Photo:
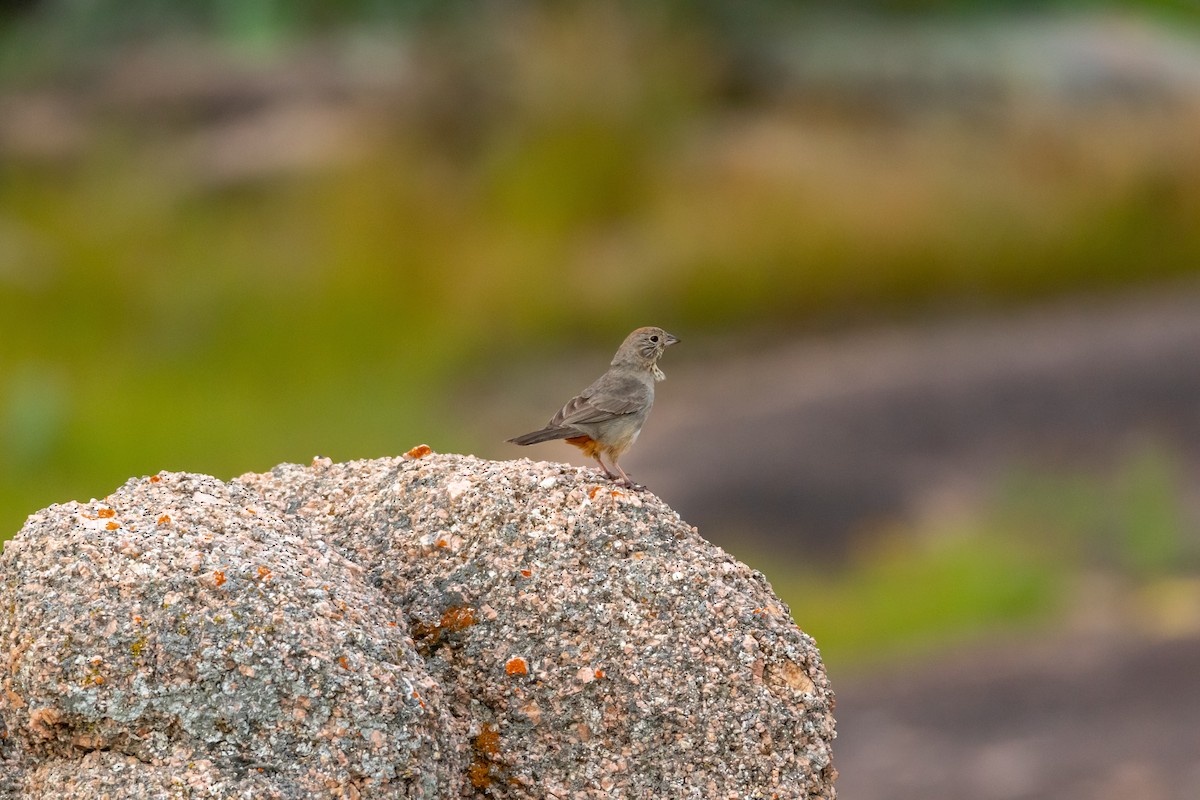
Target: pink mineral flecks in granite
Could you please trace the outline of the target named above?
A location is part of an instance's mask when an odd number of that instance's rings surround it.
[[[34,514],[0,558],[0,798],[327,797],[406,798],[497,797],[834,798],[832,694],[815,645],[794,623],[763,577],[706,541],[652,493],[615,491],[591,469],[425,453],[413,456],[336,464],[325,458],[223,482],[208,476],[167,473],[130,481],[100,502],[62,504]]]

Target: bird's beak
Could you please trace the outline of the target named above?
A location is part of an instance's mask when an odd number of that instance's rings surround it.
[[[665,336],[664,347],[674,345],[680,341],[677,337],[669,333],[664,332]]]

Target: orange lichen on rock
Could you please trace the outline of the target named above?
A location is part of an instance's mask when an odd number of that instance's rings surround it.
[[[218,570],[213,572],[213,579],[216,586],[219,587],[223,585],[226,581],[226,579],[224,571]]]
[[[157,524],[161,526],[168,524],[172,521],[169,515],[164,514],[157,517]]]
[[[594,672],[594,677],[598,680],[604,678],[606,674],[604,670],[597,668]]]
[[[150,476],[148,480],[152,483],[157,483],[161,482],[162,478],[158,475]]]
[[[258,577],[265,581],[270,581],[272,574],[270,569],[264,566],[259,566],[257,569],[257,573]]]
[[[116,530],[120,528],[120,524],[115,521],[110,521],[105,526],[107,530]]]
[[[349,664],[348,659],[344,656],[338,657],[338,662],[341,668],[348,670],[349,668]]]
[[[406,456],[413,459],[418,459],[431,454],[434,451],[427,445],[421,444],[414,447],[405,453]]]
[[[443,613],[439,627],[443,630],[453,632],[461,631],[477,622],[476,614],[473,608],[465,606],[452,606]]]
[[[505,665],[505,673],[511,676],[528,674],[528,663],[523,657],[517,656],[508,660]]]
[[[415,623],[412,627],[412,636],[421,643],[423,648],[427,650],[441,643],[443,636],[447,633],[455,633],[460,632],[477,623],[476,610],[468,606],[451,606],[444,611],[439,621],[435,624]]]
[[[97,518],[111,518],[115,516],[115,510],[108,508],[102,508],[97,511]]]
[[[484,789],[490,787],[492,783],[491,765],[484,761],[480,760],[476,760],[468,767],[468,776],[473,786],[478,789]]]
[[[474,745],[476,751],[493,759],[499,756],[499,748],[500,738],[497,724],[484,724],[481,731],[475,738]]]
[[[483,724],[481,732],[473,739],[474,758],[468,769],[468,776],[473,786],[478,789],[490,787],[497,777],[501,777],[502,766],[497,762],[500,751],[500,738],[498,728],[495,724]]]

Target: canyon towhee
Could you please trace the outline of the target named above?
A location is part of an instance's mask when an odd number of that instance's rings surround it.
[[[658,327],[642,327],[629,334],[616,353],[607,372],[560,409],[544,428],[507,440],[518,445],[528,445],[562,438],[598,462],[606,475],[612,479],[620,478],[630,487],[635,486],[618,463],[618,459],[635,441],[652,407],[655,382],[666,377],[656,364],[666,348],[680,340]],[[607,455],[618,474],[614,474],[604,462],[602,455]]]

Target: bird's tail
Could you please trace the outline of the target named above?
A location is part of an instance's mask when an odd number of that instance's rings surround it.
[[[558,439],[562,439],[581,435],[580,431],[570,427],[559,427],[551,426],[506,440],[511,443],[524,446]]]

